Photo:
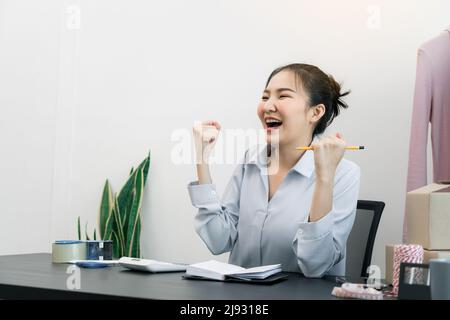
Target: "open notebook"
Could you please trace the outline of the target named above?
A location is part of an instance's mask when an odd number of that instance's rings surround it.
[[[247,269],[234,265],[216,261],[211,259],[210,261],[198,263],[187,266],[186,275],[190,276],[223,281],[231,278],[250,281],[255,280],[263,280],[282,271],[280,264],[261,266]]]

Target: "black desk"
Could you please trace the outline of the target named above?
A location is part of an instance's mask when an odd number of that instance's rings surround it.
[[[0,299],[20,298],[25,299],[62,299],[131,298],[154,299],[199,300],[255,300],[284,299],[288,300],[297,299],[334,299],[331,293],[333,287],[337,285],[333,277],[321,279],[309,279],[292,272],[287,280],[271,285],[256,285],[210,281],[184,280],[181,277],[183,273],[166,273],[154,274],[129,271],[121,267],[113,267],[97,269],[87,269],[81,268],[81,287],[78,291],[68,289],[66,283],[71,274],[66,273],[69,264],[52,264],[50,254],[37,254],[0,256]]]

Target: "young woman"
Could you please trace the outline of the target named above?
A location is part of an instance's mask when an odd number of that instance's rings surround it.
[[[325,137],[321,135],[339,113],[340,108],[348,108],[341,98],[350,92],[341,93],[341,87],[335,80],[315,66],[304,64],[290,64],[274,70],[268,79],[256,112],[267,134],[267,148],[261,152],[250,150],[246,152],[243,163],[236,168],[220,202],[211,179],[208,166],[208,158],[217,139],[207,133],[206,127],[214,126],[219,132],[221,126],[215,121],[206,121],[193,128],[197,155],[197,167],[198,181],[189,183],[188,188],[192,204],[199,209],[195,219],[195,229],[213,254],[219,254],[231,251],[229,263],[247,267],[281,263],[283,270],[300,272],[309,277],[320,277],[326,274],[345,275],[345,254],[346,242],[354,221],[359,190],[360,170],[357,165],[343,158],[346,143],[340,133]],[[314,150],[304,151],[295,150],[299,146],[311,146]]]

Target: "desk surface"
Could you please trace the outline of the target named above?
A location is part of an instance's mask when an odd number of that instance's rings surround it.
[[[165,273],[153,274],[130,271],[120,267],[113,267],[97,269],[80,269],[81,275],[81,287],[78,291],[68,289],[66,283],[71,274],[66,273],[69,264],[53,264],[49,253],[35,254],[0,256],[0,299],[5,298],[43,299],[48,298],[54,299],[87,298],[126,298],[188,300],[240,300],[315,299],[333,299],[331,292],[336,283],[335,278],[329,277],[322,279],[309,279],[295,273],[290,273],[287,280],[270,285],[257,285],[211,281],[187,280],[182,279],[182,273]]]

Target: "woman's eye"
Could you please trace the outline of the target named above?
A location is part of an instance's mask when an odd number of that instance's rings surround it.
[[[263,96],[261,99],[264,101],[268,100],[268,97]]]
[[[291,97],[286,95],[282,95],[281,94],[280,99],[286,98],[290,98]]]

